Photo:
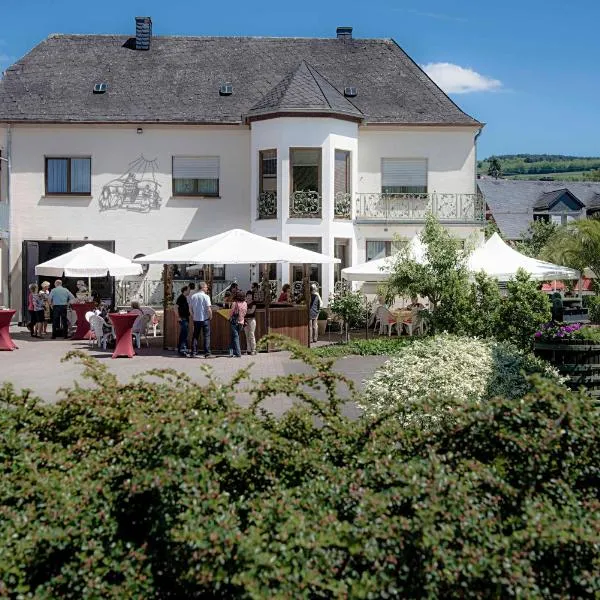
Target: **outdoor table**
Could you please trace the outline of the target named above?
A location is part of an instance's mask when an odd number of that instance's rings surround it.
[[[0,310],[0,350],[9,350],[11,351],[17,348],[10,335],[9,329],[12,318],[16,311],[14,310]]]
[[[78,340],[89,339],[90,335],[90,327],[89,323],[85,318],[85,314],[95,308],[95,303],[74,303],[70,306],[75,313],[77,318],[76,323],[76,330],[72,337],[73,340]]]
[[[132,358],[135,354],[132,342],[132,328],[134,323],[138,317],[140,313],[109,313],[109,318],[114,328],[116,344],[115,349],[111,358],[116,358],[120,356],[125,356]]]

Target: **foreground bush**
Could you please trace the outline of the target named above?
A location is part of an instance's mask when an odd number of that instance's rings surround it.
[[[303,353],[314,369],[308,374],[274,379],[253,386],[256,404],[273,393],[285,392],[305,400],[307,406],[290,411],[279,421],[235,405],[230,387],[213,382],[204,388],[172,373],[154,373],[158,384],[138,378],[123,386],[87,357],[87,374],[97,380],[98,389],[70,389],[65,400],[49,407],[5,388],[0,397],[11,406],[0,411],[0,465],[0,598],[136,599],[241,598],[592,598],[600,592],[599,514],[600,414],[588,399],[538,379],[533,392],[521,400],[496,399],[478,406],[471,404],[456,412],[454,427],[424,434],[419,428],[400,427],[396,418],[350,422],[339,415],[339,402],[333,392],[337,379],[327,363]],[[320,387],[329,398],[324,402],[312,399],[310,387]]]
[[[355,339],[345,343],[340,343],[316,347],[312,349],[313,354],[322,358],[355,355],[367,356],[372,355],[394,355],[417,338],[406,336],[381,336],[370,339]]]
[[[423,426],[428,426],[450,415],[457,405],[486,400],[497,395],[513,398],[522,397],[530,387],[525,376],[540,373],[558,380],[558,373],[542,360],[520,350],[511,344],[488,339],[480,339],[442,334],[431,338],[424,338],[398,350],[397,355],[384,364],[366,383],[360,405],[367,414],[375,417],[392,409],[398,410],[404,423],[416,420]]]

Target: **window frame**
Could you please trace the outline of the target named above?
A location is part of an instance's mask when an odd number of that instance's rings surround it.
[[[277,189],[278,171],[278,163],[277,148],[268,148],[266,149],[259,150],[259,193],[264,193],[264,181],[265,177],[266,177],[275,181],[275,193]],[[275,175],[266,175],[263,173],[264,155],[268,152],[274,152],[275,154],[274,161],[275,159]]]
[[[334,148],[334,196],[338,193],[345,193],[352,194],[352,187],[351,164],[351,152],[352,151],[338,148]],[[336,190],[335,186],[336,184],[335,172],[336,160],[336,153],[345,153],[345,166],[346,172],[345,183],[346,191]]]
[[[211,198],[220,198],[221,188],[220,184],[221,174],[220,156],[214,155],[193,156],[183,155],[172,155],[172,162],[171,178],[172,184],[172,197],[189,197],[200,198],[204,197]],[[183,178],[174,178],[175,162],[177,158],[199,159],[212,158],[218,158],[218,176],[216,179],[217,184],[216,187],[216,192],[201,192],[197,191],[189,192],[176,192],[175,180],[185,179]],[[191,180],[195,182],[195,189],[198,190],[198,182],[201,179],[195,178]]]
[[[401,249],[402,245],[409,243],[409,240],[381,239],[369,238],[365,240],[365,258],[366,262],[370,262],[374,260],[380,260],[380,258],[388,258]],[[374,258],[368,259],[368,244],[373,242],[382,243],[386,244],[385,245],[385,253],[386,253],[384,257]]]
[[[385,195],[404,194],[429,194],[429,159],[425,157],[405,157],[383,156],[380,160],[380,172],[381,176],[380,185],[380,193]],[[421,161],[425,163],[425,191],[411,191],[389,192],[384,192],[384,165],[386,160],[393,161]],[[398,187],[409,188],[415,186],[386,186],[389,187]]]
[[[315,191],[320,196],[322,196],[322,186],[323,154],[322,147],[318,146],[314,147],[289,147],[289,176],[290,180],[289,184],[290,190],[290,196],[298,191]],[[305,151],[303,150],[314,151],[318,151],[319,155],[319,161],[317,167],[317,178],[318,182],[317,186],[318,190],[294,190],[294,172],[293,155],[295,151]],[[297,166],[303,166],[302,164]]]
[[[69,196],[92,197],[92,156],[44,156],[45,164],[44,173],[45,185],[45,189],[44,191],[46,196]],[[67,182],[67,191],[61,192],[53,192],[48,190],[48,160],[67,160],[67,172],[66,176]],[[70,191],[71,187],[71,176],[72,172],[71,167],[71,162],[73,159],[80,160],[88,159],[89,163],[89,192],[74,192]]]

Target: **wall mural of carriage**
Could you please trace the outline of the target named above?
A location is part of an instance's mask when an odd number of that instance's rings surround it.
[[[150,161],[142,155],[129,164],[126,171],[120,177],[109,182],[103,186],[99,199],[100,211],[122,209],[143,212],[148,212],[159,209],[161,205],[160,184],[157,180],[158,164],[156,159]]]

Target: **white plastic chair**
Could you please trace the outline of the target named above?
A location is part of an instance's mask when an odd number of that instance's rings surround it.
[[[104,319],[98,315],[93,314],[89,320],[91,329],[94,335],[90,339],[90,346],[96,345],[105,350],[111,333],[104,332],[104,327],[108,325]]]
[[[416,332],[422,335],[424,333],[424,329],[423,318],[421,313],[421,309],[416,308],[412,310],[410,318],[406,319],[402,321],[402,325],[406,328],[408,335],[411,336]]]
[[[142,313],[136,320],[132,328],[132,334],[134,338],[138,350],[141,346],[141,340],[142,336],[145,338],[147,347],[149,347],[149,343],[147,335],[147,332],[150,321],[150,315]]]
[[[400,335],[397,323],[396,318],[392,312],[384,306],[380,306],[377,310],[377,317],[380,323],[380,327],[379,334],[386,334],[391,337],[392,328],[396,327],[396,334]]]

